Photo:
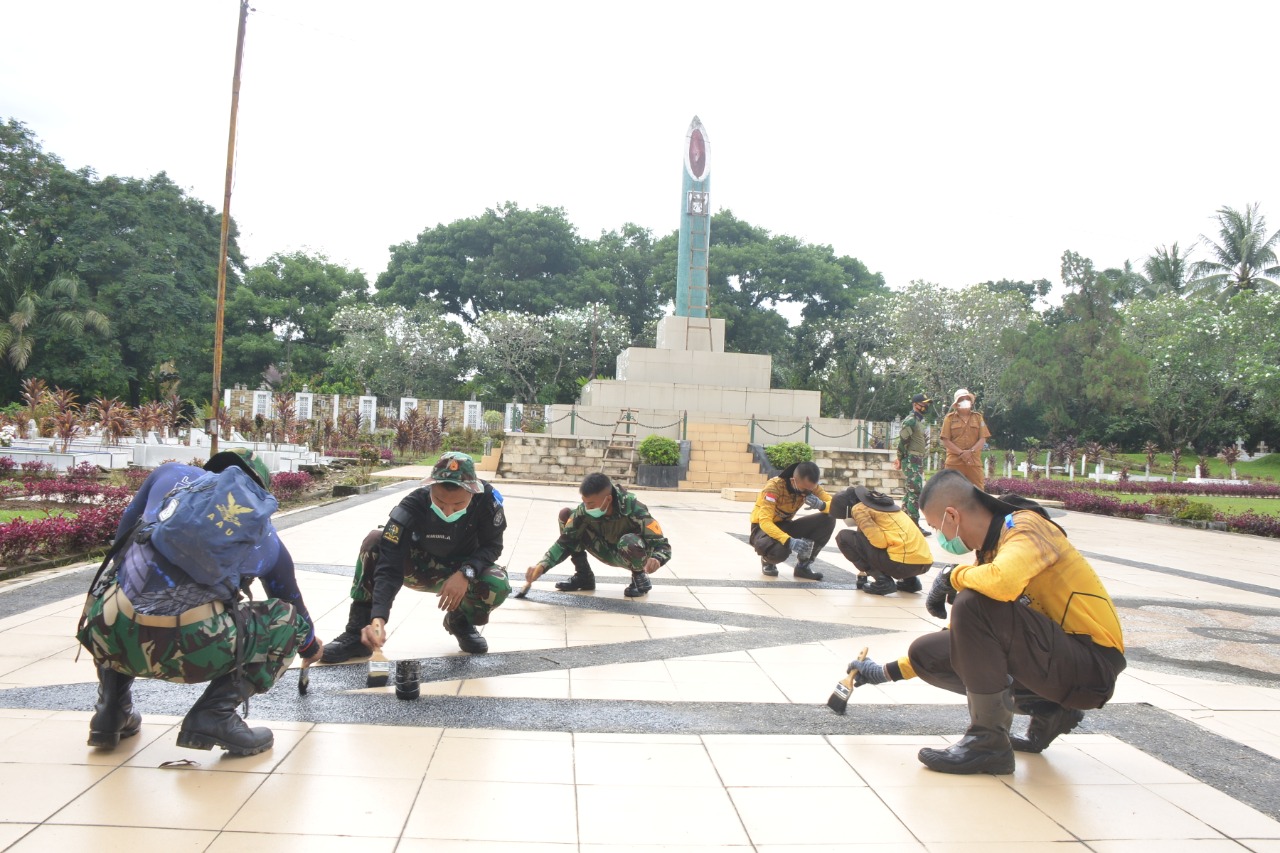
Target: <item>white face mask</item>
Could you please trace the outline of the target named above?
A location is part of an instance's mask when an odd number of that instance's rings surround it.
[[[972,405],[971,401],[967,399],[963,399],[957,403],[957,409],[964,411],[971,409]]]

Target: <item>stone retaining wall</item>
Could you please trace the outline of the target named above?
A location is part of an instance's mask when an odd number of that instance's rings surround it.
[[[894,469],[893,464],[894,455],[891,451],[868,449],[862,450],[814,448],[814,460],[822,471],[823,485],[828,492],[833,494],[849,486],[860,485],[886,493],[903,491],[904,483],[902,472]]]
[[[510,433],[505,436],[497,474],[499,478],[536,480],[579,483],[586,474],[601,470],[603,457],[609,440],[528,433]]]

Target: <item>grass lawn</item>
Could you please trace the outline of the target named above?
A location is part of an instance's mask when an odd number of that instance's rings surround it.
[[[1268,478],[1280,481],[1280,453],[1272,453],[1260,459],[1246,462],[1237,462],[1235,467],[1238,477],[1262,481]],[[1140,476],[1145,474],[1146,458],[1144,453],[1130,453],[1106,458],[1105,470],[1109,474],[1118,472],[1123,465],[1129,465],[1131,475]],[[1230,479],[1230,467],[1221,459],[1213,458],[1208,460],[1208,478]],[[1196,457],[1188,452],[1180,458],[1178,478],[1182,480],[1195,475]],[[1167,453],[1157,455],[1151,475],[1167,477],[1172,469],[1172,457]],[[996,459],[996,476],[1003,476],[1004,466],[1004,451],[992,451],[990,455]],[[1044,465],[1044,450],[1034,453],[1033,464]],[[1018,465],[1025,460],[1026,452],[1017,452]],[[1065,481],[1066,475],[1054,474],[1053,479]],[[1078,457],[1075,464],[1078,480],[1080,462]],[[1090,462],[1085,468],[1090,474],[1094,469]],[[1058,467],[1063,463],[1055,457],[1053,464]]]
[[[1250,511],[1260,515],[1280,516],[1280,499],[1188,495],[1187,498],[1192,502],[1209,504],[1215,511],[1231,515],[1241,514]],[[1099,491],[1126,503],[1146,503],[1154,496],[1147,496]]]
[[[26,520],[37,520],[57,516],[74,518],[76,513],[60,509],[44,510],[35,508],[22,510],[0,510],[0,525],[18,518]]]

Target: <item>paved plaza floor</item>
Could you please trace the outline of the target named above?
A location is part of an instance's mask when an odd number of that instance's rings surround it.
[[[423,660],[422,697],[399,702],[391,688],[367,690],[364,662],[314,668],[307,696],[298,695],[296,671],[250,705],[250,723],[273,727],[276,746],[262,755],[239,759],[175,746],[176,727],[202,687],[138,681],[133,694],[144,719],[141,734],[104,753],[84,745],[95,692],[94,666],[72,637],[91,569],[74,566],[0,584],[0,851],[308,851],[521,853],[644,851],[793,853],[959,851],[1150,853],[1180,851],[1280,853],[1280,541],[1068,513],[1058,520],[1100,573],[1121,612],[1130,660],[1113,701],[1040,755],[1019,755],[1013,776],[954,777],[927,771],[915,758],[921,746],[946,746],[966,728],[963,698],[915,681],[858,688],[844,717],[825,704],[849,660],[864,646],[882,663],[903,654],[913,638],[942,626],[924,612],[922,594],[875,597],[855,590],[850,566],[830,543],[819,557],[823,583],[764,577],[746,539],[750,506],[711,494],[639,491],[672,542],[674,555],[644,599],[624,599],[625,573],[594,562],[599,583],[594,593],[560,594],[552,585],[570,570],[561,564],[523,600],[508,599],[485,629],[490,655],[464,656],[443,628],[435,597],[403,589],[392,612],[387,657]],[[368,495],[280,516],[277,524],[298,565],[300,585],[325,641],[342,631],[355,551],[365,532],[383,522],[411,482]],[[556,512],[577,500],[573,487],[499,482],[509,519],[504,557],[515,587],[556,535]]]

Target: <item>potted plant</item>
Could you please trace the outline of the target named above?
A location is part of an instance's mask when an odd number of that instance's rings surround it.
[[[636,485],[648,488],[666,488],[675,489],[679,487],[679,482],[685,475],[688,465],[687,453],[683,452],[681,443],[676,440],[657,435],[649,435],[638,445],[638,451],[641,461],[637,468]]]

